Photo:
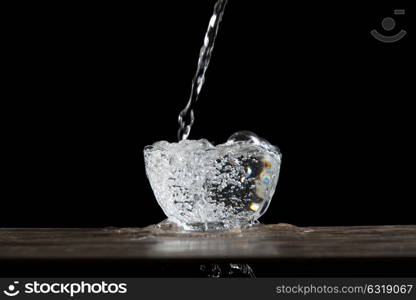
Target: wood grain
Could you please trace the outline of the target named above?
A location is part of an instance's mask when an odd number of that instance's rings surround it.
[[[274,224],[270,225],[259,225],[249,229],[223,233],[179,233],[173,230],[163,230],[154,226],[142,228],[18,228],[0,228],[0,261],[25,259],[40,260],[92,259],[97,260],[131,260],[144,261],[159,260],[226,259],[268,260],[272,261],[350,259],[375,260],[416,260],[416,225],[390,226],[319,227],[298,227],[286,224]]]

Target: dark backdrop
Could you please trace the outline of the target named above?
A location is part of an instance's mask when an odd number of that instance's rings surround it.
[[[391,1],[385,4],[378,2],[320,2],[230,1],[224,16],[204,88],[196,110],[196,121],[190,138],[205,138],[216,143],[224,142],[235,130],[250,130],[279,146],[283,155],[281,175],[275,195],[268,211],[260,220],[265,223],[280,222],[309,225],[415,224],[415,217],[411,206],[414,201],[414,91],[410,94],[411,80],[414,86],[414,31],[410,27],[410,11],[403,16],[393,16],[393,9],[406,8],[407,2]],[[3,10],[4,18],[2,50],[3,77],[2,107],[3,189],[0,213],[0,226],[144,226],[165,219],[154,198],[145,175],[142,152],[144,146],[159,140],[175,141],[177,129],[177,115],[187,102],[191,83],[204,33],[212,11],[213,1],[143,1],[138,4],[102,4],[68,3],[57,6],[33,4]],[[369,32],[375,28],[385,35],[397,33],[402,27],[409,33],[398,43],[384,44],[374,39]],[[381,28],[381,19],[389,16],[396,20],[396,28],[389,33]]]

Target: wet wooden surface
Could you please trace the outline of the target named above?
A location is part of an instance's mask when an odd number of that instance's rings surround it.
[[[144,228],[55,229],[30,228],[22,229],[0,228],[0,261],[25,259],[40,260],[92,259],[97,260],[135,260],[140,261],[163,260],[236,259],[254,259],[279,261],[313,259],[350,259],[369,260],[373,259],[402,260],[416,260],[416,225],[396,226],[319,227],[297,227],[285,224],[276,224],[272,225],[263,225],[245,230],[217,234],[211,233],[179,233],[172,231],[165,231],[152,226]]]

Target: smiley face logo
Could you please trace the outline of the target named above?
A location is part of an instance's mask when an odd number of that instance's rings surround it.
[[[14,283],[9,285],[7,290],[5,290],[3,291],[5,295],[12,297],[13,297],[19,294],[20,292],[20,291],[16,289],[16,287],[19,283],[19,281],[14,281]]]
[[[371,31],[371,35],[378,40],[385,43],[391,43],[396,42],[400,40],[406,35],[406,31],[404,30],[400,30],[397,34],[389,36],[388,35],[384,35],[378,32],[378,31],[374,29]],[[382,26],[385,31],[388,32],[394,29],[396,25],[396,23],[394,19],[390,17],[387,17],[382,20]],[[405,14],[405,10],[403,9],[398,9],[394,10],[394,15],[403,15]]]

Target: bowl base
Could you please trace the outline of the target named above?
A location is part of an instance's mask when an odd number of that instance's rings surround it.
[[[199,222],[195,222],[197,223],[192,223],[182,224],[181,226],[187,231],[196,231],[200,232],[207,231],[225,231],[231,229],[229,226],[224,226],[226,225],[222,222],[205,222],[207,223]]]

